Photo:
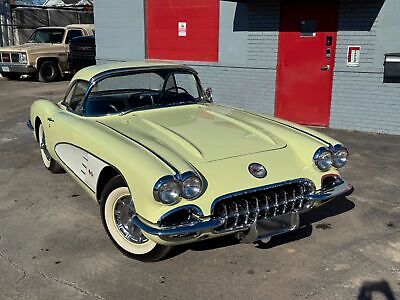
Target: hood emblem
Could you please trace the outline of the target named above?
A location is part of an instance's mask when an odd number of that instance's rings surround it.
[[[262,178],[266,177],[267,173],[267,169],[262,165],[258,163],[253,163],[249,165],[248,169],[250,173],[251,174],[255,177],[258,178]]]

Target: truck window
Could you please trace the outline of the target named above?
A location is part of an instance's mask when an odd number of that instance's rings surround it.
[[[35,30],[31,36],[28,40],[27,43],[51,43],[58,44],[62,43],[62,41],[64,34],[64,29],[43,28],[38,28],[40,29]]]
[[[72,38],[83,36],[83,32],[82,31],[77,29],[72,29],[74,30],[69,30],[67,34],[65,43],[68,44],[70,43],[71,39],[74,39]]]

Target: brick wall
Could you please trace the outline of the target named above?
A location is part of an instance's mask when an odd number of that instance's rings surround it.
[[[342,0],[340,4],[337,53],[333,86],[330,127],[335,128],[350,129],[375,132],[400,134],[400,84],[392,83],[383,83],[383,68],[384,54],[390,52],[400,52],[400,33],[398,27],[400,16],[400,0]],[[347,47],[350,45],[361,45],[360,67],[346,67]]]
[[[268,1],[258,0],[243,3],[221,1],[220,14],[220,58],[218,64],[200,64],[187,62],[199,72],[204,87],[213,87],[214,100],[218,103],[274,115],[277,55],[278,49],[279,7],[279,0],[273,0]]]

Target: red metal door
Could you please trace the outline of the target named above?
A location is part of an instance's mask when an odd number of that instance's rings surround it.
[[[282,2],[278,60],[276,102],[276,116],[302,124],[328,126],[329,124],[333,74],[336,46],[338,10],[338,2],[333,0],[328,1],[310,0]]]
[[[210,61],[214,62],[218,61],[219,25],[219,0],[146,0],[147,24],[147,57],[151,59],[164,59],[194,61]]]

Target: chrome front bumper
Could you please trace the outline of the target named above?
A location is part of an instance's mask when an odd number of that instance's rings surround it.
[[[203,239],[225,234],[241,232],[250,230],[252,241],[263,239],[290,231],[296,229],[299,225],[299,214],[309,210],[313,207],[326,203],[338,197],[350,195],[353,191],[353,186],[349,183],[339,178],[328,187],[305,195],[303,198],[315,204],[309,208],[304,209],[297,212],[275,217],[271,219],[266,219],[249,224],[248,227],[221,233],[216,232],[215,229],[221,226],[224,222],[222,218],[208,217],[197,218],[197,221],[189,224],[166,227],[160,227],[153,224],[148,224],[142,221],[140,217],[136,216],[131,221],[144,232],[152,236],[158,237],[161,241],[181,243],[188,242],[198,239]],[[285,225],[283,227],[274,229],[267,223],[280,223]],[[269,228],[260,231],[256,228]]]
[[[25,65],[27,64],[11,63],[0,63],[0,71],[5,74],[9,73],[28,74],[36,72],[36,70],[33,66]]]

